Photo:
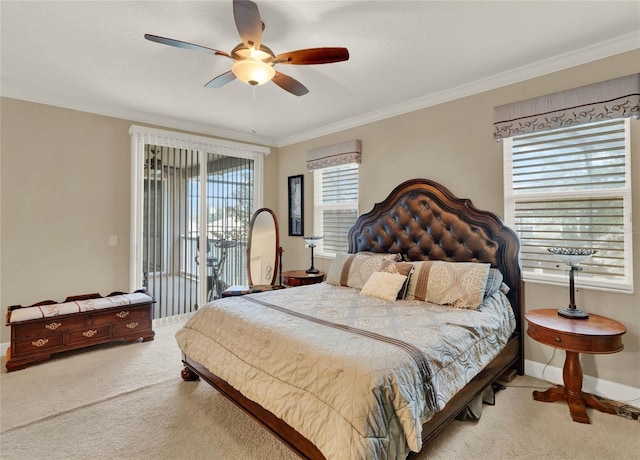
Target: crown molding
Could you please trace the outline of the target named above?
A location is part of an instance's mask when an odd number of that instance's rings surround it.
[[[213,136],[220,138],[245,142],[270,147],[283,147],[415,111],[555,72],[640,48],[640,31],[638,31],[574,51],[556,56],[447,90],[431,94],[334,123],[282,138],[266,137],[217,128],[208,125],[115,107],[97,107],[82,101],[61,100],[40,94],[24,92],[4,83],[0,87],[0,95],[6,97],[123,119],[133,122],[153,125]]]
[[[0,89],[0,95],[4,97],[79,111],[131,121],[132,123],[152,125],[164,128],[196,133],[234,141],[239,141],[269,147],[276,147],[276,138],[248,134],[187,121],[184,120],[115,107],[98,106],[75,100],[51,98],[51,96],[39,94],[18,89],[3,82]]]
[[[284,138],[278,139],[276,147],[282,147],[338,132],[396,116],[408,113],[501,87],[527,80],[587,63],[640,48],[640,31],[567,53],[561,54],[554,57],[523,66],[467,84],[418,98],[325,126]]]

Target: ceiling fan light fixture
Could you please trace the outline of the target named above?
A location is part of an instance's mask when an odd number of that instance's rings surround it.
[[[266,63],[258,60],[248,59],[236,61],[233,65],[232,70],[233,74],[240,80],[250,85],[255,86],[263,84],[271,80],[275,75],[275,70],[272,65]]]
[[[276,56],[270,48],[262,44],[262,36],[265,26],[261,20],[257,5],[252,0],[233,0],[233,12],[236,26],[242,42],[236,45],[230,53],[183,41],[150,34],[144,34],[145,39],[154,42],[193,51],[197,51],[216,56],[220,56],[232,59],[234,63],[231,69],[215,77],[204,85],[208,88],[219,88],[231,82],[237,78],[247,84],[253,86],[261,85],[271,81],[284,90],[296,96],[302,96],[310,92],[305,86],[294,78],[280,72],[276,72],[274,68],[275,64],[300,65],[307,65],[324,64],[349,60],[349,51],[345,48],[332,47],[312,48],[302,49],[281,54]]]

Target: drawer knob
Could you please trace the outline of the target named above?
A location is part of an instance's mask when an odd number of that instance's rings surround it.
[[[46,328],[53,331],[54,330],[61,326],[61,323],[53,322],[52,323],[45,325],[45,329]]]
[[[41,347],[47,344],[49,340],[47,339],[39,339],[39,340],[32,342],[32,345],[36,347]]]
[[[127,311],[122,311],[118,313],[116,313],[116,316],[122,319],[126,318],[129,314],[131,312]]]
[[[126,323],[126,327],[130,329],[133,329],[137,327],[139,323],[137,322],[131,322],[127,324]]]
[[[555,341],[559,343],[561,342],[561,338],[560,337],[556,337],[555,340]]]
[[[83,335],[84,336],[89,338],[94,336],[97,332],[97,330],[89,330],[82,333]]]

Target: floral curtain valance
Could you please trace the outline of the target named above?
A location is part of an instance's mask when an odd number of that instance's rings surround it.
[[[342,143],[336,144],[307,151],[307,168],[309,171],[352,163],[361,163],[361,140],[352,140]]]
[[[494,107],[494,140],[499,140],[517,135],[618,118],[640,117],[640,73],[602,82],[505,105]]]

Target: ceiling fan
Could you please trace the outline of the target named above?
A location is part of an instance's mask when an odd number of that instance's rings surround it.
[[[245,83],[254,86],[263,84],[271,80],[283,89],[297,96],[301,96],[308,93],[308,89],[297,80],[274,69],[275,64],[307,65],[322,64],[349,60],[349,51],[345,48],[337,47],[310,48],[275,55],[271,49],[262,44],[262,33],[265,27],[261,19],[257,5],[251,0],[233,0],[233,10],[236,26],[242,41],[230,53],[182,41],[149,34],[144,35],[145,39],[158,43],[229,58],[234,61],[230,70],[212,79],[204,87],[218,88],[232,81],[237,78]]]

